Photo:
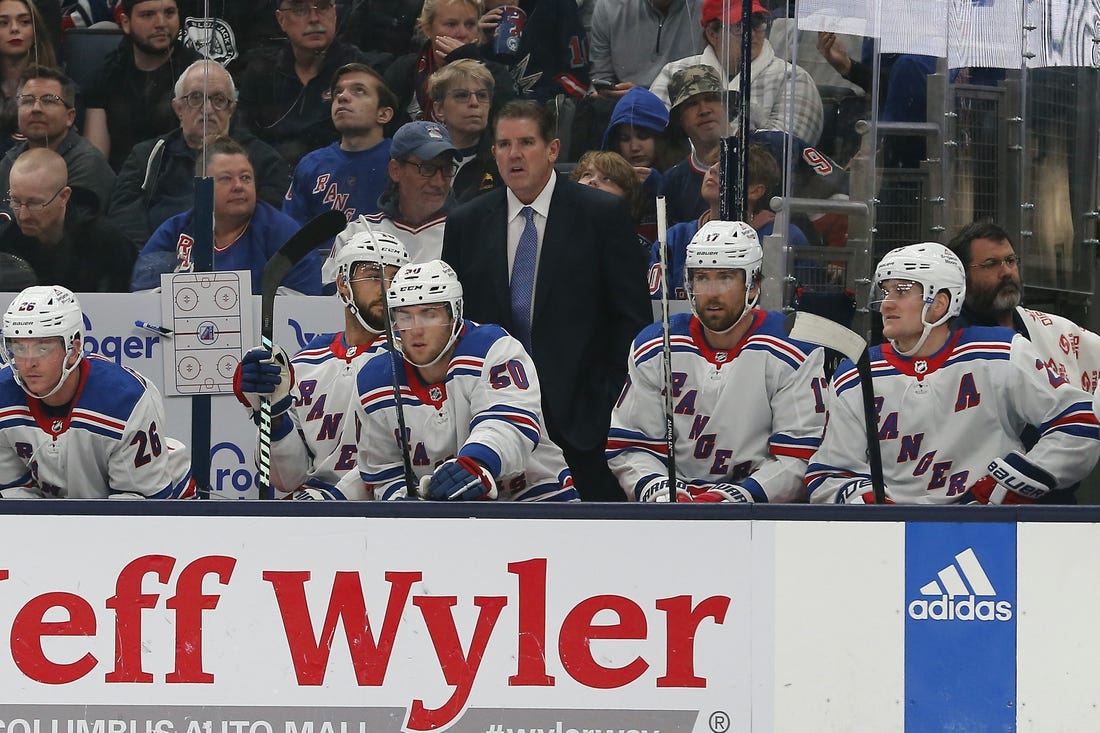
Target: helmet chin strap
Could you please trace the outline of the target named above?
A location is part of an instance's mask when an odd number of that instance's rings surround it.
[[[923,346],[927,340],[933,328],[937,327],[947,320],[946,315],[934,323],[929,323],[926,319],[927,312],[931,304],[926,304],[921,313],[921,320],[923,327],[923,332],[913,347],[907,350],[902,350],[898,348],[896,340],[891,339],[890,342],[896,353],[902,356],[910,357],[916,354]]]
[[[707,330],[718,335],[722,335],[728,333],[737,327],[747,314],[749,314],[759,300],[760,294],[759,288],[757,288],[757,294],[750,298],[749,291],[746,291],[745,306],[741,314],[737,320],[727,328],[720,331],[715,331],[708,328]],[[693,314],[702,321],[697,310],[694,294],[692,294],[690,301]]]
[[[405,352],[401,345],[401,339],[396,340],[396,347],[402,354],[406,360],[415,367],[422,369],[431,367],[441,360],[441,359],[451,348],[457,339],[461,328],[461,319],[455,318],[452,325],[451,334],[448,341],[435,358],[428,362],[423,364],[413,361]]]
[[[355,302],[353,297],[347,296],[337,288],[337,292],[340,299],[345,305],[348,310],[365,330],[372,334],[378,335],[384,332],[371,326],[370,326],[363,317],[359,307]],[[351,294],[350,284],[345,277],[345,285],[348,289]]]
[[[43,395],[36,394],[28,388],[22,378],[12,363],[12,370],[16,380],[25,393],[31,397],[42,400],[49,398],[59,391],[66,381],[69,376],[80,364],[83,358],[82,354],[72,365],[63,367],[58,382],[50,391]],[[82,348],[82,345],[75,341],[66,354],[66,361],[73,352],[73,348]]]

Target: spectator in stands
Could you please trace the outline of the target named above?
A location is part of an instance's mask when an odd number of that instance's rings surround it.
[[[718,220],[720,215],[719,167],[717,162],[708,168],[702,180],[700,195],[709,207],[695,220],[677,223],[668,228],[668,259],[671,276],[672,297],[676,299],[687,298],[683,286],[683,265],[687,246],[696,233],[709,221]],[[759,240],[763,243],[765,237],[774,233],[775,216],[766,205],[779,183],[780,177],[778,164],[765,145],[751,144],[749,148],[749,159],[746,184],[750,215],[749,223],[757,233]],[[794,224],[788,224],[788,245],[794,247],[806,246],[810,243],[801,228]],[[795,275],[803,282],[815,262],[811,260],[795,259]],[[660,251],[655,242],[651,251],[651,272],[659,272]],[[650,277],[651,293],[655,298],[660,296],[660,280]]]
[[[750,130],[781,130],[789,132],[813,145],[820,137],[823,125],[823,112],[821,98],[814,81],[804,69],[792,65],[776,56],[770,42],[766,39],[769,13],[758,0],[753,0],[753,11],[749,18],[752,28],[752,54],[750,108]],[[723,6],[729,0],[704,0],[701,19],[706,46],[702,53],[672,62],[663,69],[651,87],[653,92],[667,101],[669,82],[676,71],[689,66],[704,64],[711,66],[722,76],[729,79],[728,88],[735,91],[740,87],[740,36],[742,5],[738,2],[729,3],[730,19],[723,20]],[[794,78],[793,91],[791,80],[792,73]]]
[[[117,48],[108,55],[98,83],[86,92],[84,135],[106,156],[113,170],[118,171],[136,143],[171,131],[178,124],[172,109],[173,87],[182,71],[199,58],[198,54],[184,47],[178,39],[179,21],[176,0],[123,0],[118,18],[125,37]]]
[[[171,132],[137,144],[124,164],[111,197],[110,217],[127,235],[137,248],[143,247],[152,232],[171,216],[189,209],[193,204],[195,162],[206,134],[231,134],[247,150],[257,177],[256,186],[259,198],[275,206],[280,206],[290,181],[290,169],[274,149],[242,128],[231,128],[231,121],[237,106],[237,91],[230,76],[219,63],[203,59],[196,62],[186,69],[177,81],[172,105],[181,126]]]
[[[666,63],[702,52],[703,44],[696,30],[695,20],[699,15],[702,0],[601,0],[594,9],[589,37],[592,81],[613,82],[613,88],[597,88],[601,95],[617,99],[634,86],[649,87]]]
[[[485,5],[486,12],[479,20],[483,58],[505,65],[511,73],[519,97],[546,103],[559,95],[580,99],[588,93],[590,85],[587,35],[575,0],[486,0]],[[494,48],[494,34],[501,20],[505,5],[518,6],[527,16],[516,47],[505,52]]]
[[[389,171],[390,183],[380,201],[382,207],[380,213],[360,217],[348,225],[342,233],[336,236],[331,255],[322,266],[322,282],[326,287],[336,281],[336,256],[343,244],[357,233],[367,230],[368,224],[373,230],[387,232],[398,238],[405,246],[412,263],[421,263],[440,258],[452,181],[455,175],[457,152],[445,127],[434,122],[416,121],[403,125],[391,141]]]
[[[636,222],[639,243],[647,254],[656,236],[648,236],[648,229],[656,230],[656,226],[650,227],[641,219],[647,212],[642,188],[634,169],[619,153],[608,151],[589,151],[584,153],[570,174],[572,180],[619,197],[626,203],[632,219]]]
[[[729,131],[724,104],[725,89],[715,69],[709,65],[701,64],[683,68],[674,74],[669,86],[672,103],[669,126],[679,126],[690,141],[692,149],[685,159],[667,171],[662,182],[662,193],[666,198],[669,224],[693,220],[709,207],[700,194],[703,176],[707,169],[717,161],[719,153],[719,142]]]
[[[429,91],[434,107],[435,117],[445,126],[458,153],[458,170],[452,183],[451,196],[453,203],[464,203],[479,194],[503,184],[492,153],[492,136],[488,129],[494,84],[493,76],[484,64],[472,59],[461,59],[445,66],[433,74],[429,81]]]
[[[345,64],[365,61],[363,54],[356,48],[336,39],[336,9],[333,0],[282,0],[275,12],[277,22],[289,40],[289,46],[254,50],[246,60],[246,67],[240,78],[242,121],[259,137],[274,147],[291,166],[296,165],[303,156],[336,140],[338,135],[331,118],[330,86],[335,71]]]
[[[616,104],[601,143],[601,149],[616,151],[629,162],[642,186],[638,211],[639,233],[652,243],[656,238],[656,216],[655,199],[662,187],[663,173],[682,159],[684,153],[679,146],[671,141],[666,131],[669,119],[668,111],[660,99],[642,87],[634,87],[622,96]]]
[[[418,22],[418,33],[426,39],[420,51],[400,57],[386,70],[385,79],[397,97],[399,105],[391,130],[412,120],[430,120],[438,123],[429,89],[429,78],[447,64],[462,59],[482,60],[479,49],[477,24],[480,14],[479,0],[425,0]],[[491,61],[486,65],[494,77],[494,100],[498,106],[514,96],[515,85],[506,67]]]
[[[338,68],[331,84],[331,115],[333,124],[340,134],[340,140],[306,155],[297,165],[292,183],[283,203],[283,212],[303,224],[327,209],[343,210],[349,221],[362,214],[370,214],[379,211],[379,199],[388,181],[388,167],[390,160],[390,140],[383,138],[383,127],[393,116],[396,100],[378,73],[364,64],[352,63]]]
[[[95,206],[76,207],[72,202],[92,195],[83,189],[69,186],[65,161],[59,154],[45,147],[35,147],[25,151],[16,159],[10,171],[9,195],[5,205],[13,212],[14,220],[6,223],[0,233],[0,251],[19,256],[28,262],[35,272],[38,282],[59,284],[77,292],[128,292],[130,276],[136,253],[123,234],[107,222]]]
[[[44,33],[36,33],[36,29],[47,28],[37,7],[26,0],[0,0],[0,151],[6,151],[16,142],[13,138],[19,128],[16,99],[23,74],[30,65],[53,67],[57,66],[57,55],[48,35]]]
[[[0,162],[0,190],[6,190],[10,171],[17,157],[29,148],[45,147],[55,151],[64,158],[68,169],[68,184],[94,194],[94,199],[88,198],[78,205],[93,207],[95,211],[102,211],[110,197],[115,175],[102,154],[72,127],[76,117],[74,84],[58,69],[33,65],[27,68],[16,100],[19,106],[19,130],[27,140],[12,147]]]
[[[295,221],[265,202],[257,200],[255,178],[247,150],[232,138],[215,134],[207,140],[202,156],[195,164],[195,175],[204,173],[214,180],[214,270],[251,270],[252,294],[260,294],[263,269],[267,262],[300,227]],[[203,224],[195,221],[193,208],[170,218],[161,225],[146,244],[134,269],[133,289],[139,290],[159,287],[158,267],[146,267],[148,262],[161,263],[165,261],[163,253],[175,253],[174,266],[162,270],[188,272],[194,269],[193,249],[196,229]],[[295,266],[283,281],[281,289],[312,295],[320,294],[319,260],[314,250]]]

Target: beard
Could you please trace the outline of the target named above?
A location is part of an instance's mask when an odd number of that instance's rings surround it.
[[[986,321],[995,322],[1003,315],[1013,310],[1020,304],[1022,297],[1021,282],[1015,279],[1006,279],[1000,281],[995,288],[987,291],[975,292],[970,305],[975,312]]]
[[[146,54],[153,56],[167,56],[172,52],[174,45],[171,41],[165,48],[159,48],[145,42],[131,35],[130,39],[135,48]]]

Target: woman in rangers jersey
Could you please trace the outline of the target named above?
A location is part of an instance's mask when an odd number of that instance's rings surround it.
[[[755,309],[761,291],[763,251],[753,228],[744,222],[709,221],[694,236],[685,251],[684,284],[693,312],[674,315],[670,320],[673,408],[678,501],[783,502],[806,500],[802,481],[807,461],[820,441],[825,412],[820,396],[824,383],[822,350],[786,337],[783,314]],[[606,453],[609,465],[629,499],[639,501],[669,501],[669,475],[662,394],[665,387],[662,323],[645,328],[634,341],[627,381],[613,412]]]
[[[8,368],[0,372],[0,495],[6,498],[193,498],[194,489],[188,452],[181,443],[160,433],[166,421],[160,393],[138,373],[102,358],[83,355],[83,313],[73,292],[59,286],[36,286],[25,289],[14,299],[3,316],[3,347],[0,354]]]
[[[387,349],[382,292],[402,265],[410,261],[404,245],[390,233],[359,229],[333,257],[338,296],[344,307],[345,331],[318,335],[286,365],[286,354],[276,346],[276,356],[260,346],[249,351],[242,360],[235,381],[236,394],[257,420],[261,393],[272,401],[271,483],[280,493],[302,499],[370,499],[358,480],[341,481],[347,473],[356,474],[356,425],[353,413],[357,396],[355,378],[363,363]]]
[[[942,244],[924,243],[897,248],[883,257],[876,270],[871,306],[881,312],[886,343],[869,350],[887,502],[891,503],[1031,503],[1052,490],[1066,487],[1088,475],[1100,457],[1100,429],[1090,396],[1051,369],[1029,341],[1005,327],[952,328],[951,320],[959,314],[965,297],[965,273],[960,259]],[[810,462],[805,480],[813,503],[873,503],[859,375],[850,361],[843,361],[835,372],[828,396],[828,426],[820,448]],[[1036,427],[1040,438],[1027,450],[1019,437],[1028,425]]]
[[[561,450],[544,434],[539,383],[533,362],[520,343],[498,326],[477,324],[462,318],[462,287],[454,271],[444,262],[437,260],[402,267],[388,292],[399,351],[370,361],[359,372],[357,416],[362,425],[358,458],[360,478],[378,499],[399,499],[417,496],[432,500],[504,499],[530,501],[575,501],[579,499]],[[402,411],[407,440],[399,441],[398,409]]]

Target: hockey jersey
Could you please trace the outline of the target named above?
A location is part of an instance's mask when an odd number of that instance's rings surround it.
[[[371,358],[386,351],[386,338],[381,334],[366,346],[347,347],[343,333],[318,335],[292,359],[295,378],[295,400],[287,413],[288,419],[277,422],[273,427],[271,453],[271,484],[280,492],[291,493],[304,486],[325,489],[339,498],[356,500],[371,498],[358,481],[340,485],[340,478],[356,469],[358,424],[355,418],[356,376],[360,368]]]
[[[926,359],[898,356],[889,344],[873,347],[870,355],[886,494],[895,503],[953,504],[972,485],[987,474],[991,460],[1005,457],[1014,468],[1052,489],[1068,487],[1088,474],[1100,456],[1100,431],[1090,397],[1049,366],[1030,341],[1005,327],[968,327],[953,332],[945,347]],[[845,359],[836,370],[828,395],[828,425],[820,448],[808,466],[806,481],[812,502],[835,502],[843,485],[855,479],[870,479],[860,378],[853,364]],[[1029,424],[1038,430],[1039,440],[1027,451],[1019,436]]]
[[[155,386],[134,371],[90,354],[79,365],[79,386],[65,414],[56,415],[39,400],[28,396],[14,379],[11,369],[0,370],[0,496],[7,498],[106,498],[114,494],[136,494],[149,498],[193,498],[195,489],[191,474],[189,453],[181,443],[161,433],[166,423],[162,399]]]
[[[807,461],[819,445],[825,417],[823,350],[789,339],[783,330],[784,314],[753,309],[751,326],[735,349],[715,350],[707,344],[700,321],[692,314],[676,314],[670,320],[676,475],[689,484],[735,483],[746,489],[758,501],[804,501],[803,477]],[[638,500],[641,491],[653,479],[667,476],[664,402],[663,325],[655,323],[643,330],[635,340],[628,364],[628,379],[613,410],[606,455],[610,467],[630,500]]]
[[[299,161],[283,204],[282,211],[302,225],[321,213],[333,209],[343,211],[350,222],[360,215],[377,213],[380,209],[379,200],[389,181],[388,171],[391,141],[386,139],[369,149],[361,151],[344,151],[338,141],[307,154]]]
[[[337,274],[336,257],[343,243],[361,231],[367,231],[368,224],[375,232],[390,233],[403,243],[412,263],[421,263],[440,258],[442,253],[444,228],[446,223],[446,212],[441,213],[418,226],[409,225],[385,213],[364,215],[349,223],[348,227],[335,238],[330,252],[321,265],[321,280],[324,285],[329,285],[335,282]]]
[[[544,432],[541,404],[541,391],[534,364],[520,343],[499,327],[465,321],[443,382],[425,385],[417,371],[398,354],[367,361],[357,377],[359,401],[356,410],[363,427],[359,445],[358,462],[361,479],[378,499],[397,499],[406,497],[405,475],[398,433],[392,371],[396,367],[413,471],[417,479],[431,474],[440,463],[457,456],[468,456],[486,465],[497,480],[499,499],[523,501],[575,501],[580,500],[561,451]]]

